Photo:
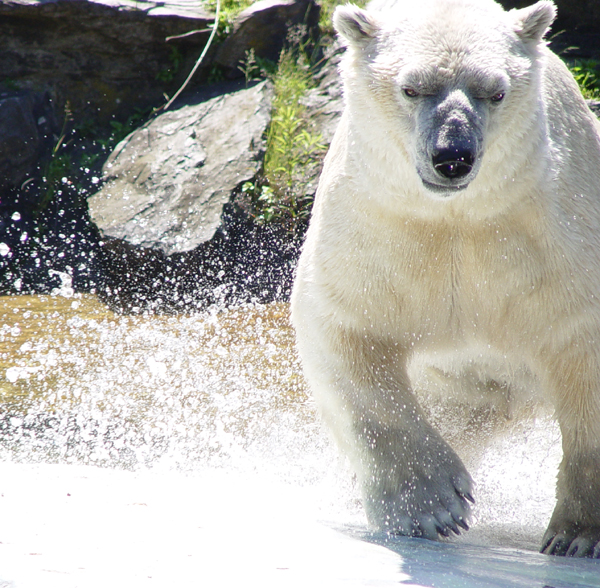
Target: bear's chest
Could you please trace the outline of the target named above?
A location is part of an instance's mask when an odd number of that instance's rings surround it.
[[[357,231],[345,241],[344,252],[337,256],[338,287],[346,293],[345,302],[354,309],[353,316],[361,317],[362,327],[381,331],[382,336],[394,332],[404,340],[419,341],[487,341],[501,345],[517,327],[521,333],[533,333],[545,319],[539,316],[540,298],[551,298],[558,278],[556,271],[547,261],[549,256],[543,242],[524,232],[503,231],[493,226],[475,230],[460,230],[447,226],[412,225],[407,223],[395,230],[382,226],[376,231]]]

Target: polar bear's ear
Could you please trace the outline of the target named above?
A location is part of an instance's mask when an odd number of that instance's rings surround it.
[[[539,43],[556,16],[556,8],[554,3],[550,0],[541,0],[533,5],[523,9],[509,11],[513,16],[517,33],[522,40],[527,43]]]
[[[361,46],[363,46],[371,40],[376,34],[380,27],[378,22],[372,15],[352,4],[348,4],[344,6],[338,6],[334,12],[333,21],[334,26],[339,35],[351,44]]]

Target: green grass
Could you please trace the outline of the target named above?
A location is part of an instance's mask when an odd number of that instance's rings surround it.
[[[600,62],[592,59],[574,60],[569,68],[579,86],[584,98],[594,100],[600,100]]]
[[[282,52],[276,73],[273,78],[275,95],[274,96],[272,118],[267,137],[267,146],[264,165],[265,175],[273,186],[281,190],[291,188],[297,167],[320,148],[320,137],[310,133],[305,116],[305,108],[300,101],[313,85],[311,63],[300,47],[293,47]]]

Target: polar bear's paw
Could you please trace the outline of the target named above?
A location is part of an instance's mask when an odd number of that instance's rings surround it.
[[[471,478],[457,458],[450,468],[446,463],[433,471],[428,468],[411,467],[409,475],[400,484],[396,492],[373,493],[366,502],[370,520],[380,528],[393,534],[426,538],[432,540],[437,540],[440,536],[447,537],[452,534],[459,535],[461,531],[469,529],[470,509],[473,502]]]
[[[419,537],[435,540],[440,536],[447,537],[452,534],[459,535],[462,530],[469,530],[470,504],[474,502],[471,492],[471,481],[468,475],[451,476],[445,481],[437,480],[434,489],[429,489],[427,484],[414,494],[421,494],[420,502],[410,500],[415,495],[409,491],[408,496],[401,496],[395,501],[391,512],[386,518],[385,524],[388,530],[395,534]],[[413,479],[411,486],[419,486]]]
[[[543,537],[541,552],[545,554],[573,557],[586,557],[600,559],[600,527],[596,527],[582,528],[581,526],[574,524],[563,526],[561,529],[557,526],[551,524]]]

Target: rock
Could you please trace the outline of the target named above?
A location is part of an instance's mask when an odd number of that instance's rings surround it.
[[[588,100],[586,101],[589,107],[592,111],[597,117],[600,117],[600,101],[596,100]]]
[[[316,87],[311,89],[302,101],[307,109],[311,123],[321,134],[325,144],[330,145],[338,125],[344,106],[342,81],[339,70],[340,62],[345,49],[339,42],[334,41],[327,51],[325,57],[324,64],[315,77],[317,83]]]
[[[68,100],[78,122],[87,117],[107,121],[114,116],[127,115],[135,106],[142,108],[159,105],[164,101],[163,94],[177,88],[197,58],[208,37],[207,26],[213,23],[213,17],[196,1],[163,2],[119,0],[0,0],[0,44],[3,50],[0,65],[0,82],[22,90],[43,88],[49,92],[53,100],[57,119],[62,121],[63,107]],[[167,37],[178,36],[193,30],[206,31],[167,42]]]
[[[40,139],[37,122],[34,116],[34,107],[31,97],[27,94],[0,98],[0,191],[20,186],[29,176],[31,172],[35,167],[40,154]]]
[[[43,166],[47,161],[58,131],[49,94],[42,91],[27,91],[12,90],[0,93],[0,211],[9,201],[13,201],[19,193],[22,197],[20,202],[36,205],[36,198],[30,198],[32,180],[39,179]]]
[[[105,235],[126,240],[132,244],[159,248],[166,254],[190,250],[213,237],[220,222],[223,205],[230,200],[233,190],[247,181],[252,180],[260,168],[264,133],[269,123],[272,91],[269,83],[263,81],[247,88],[239,84],[225,84],[200,93],[185,105],[162,114],[130,136],[118,146],[105,165],[105,186],[88,200],[91,217]]]
[[[256,57],[267,59],[275,63],[279,61],[279,56],[289,34],[293,34],[293,28],[304,27],[299,32],[305,39],[318,37],[318,29],[320,6],[313,0],[260,0],[239,14],[234,23],[232,32],[218,49],[215,61],[227,70],[228,77],[239,77],[244,74],[238,67],[246,62],[248,50],[253,49]]]

